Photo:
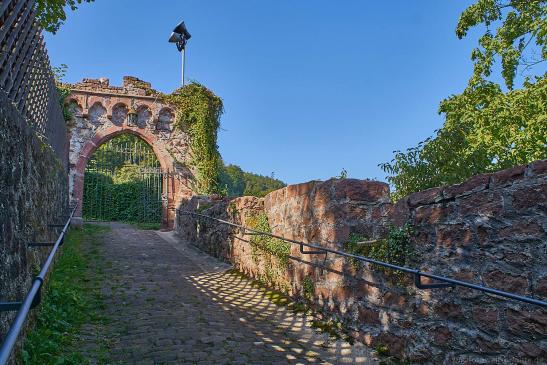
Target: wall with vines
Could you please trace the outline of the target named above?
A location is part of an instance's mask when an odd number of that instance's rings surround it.
[[[387,262],[541,299],[547,300],[547,258],[540,253],[547,244],[544,227],[547,178],[547,160],[474,177],[461,184],[431,189],[409,195],[392,204],[387,183],[349,179],[334,179],[294,185],[272,192],[262,199],[251,197],[215,200],[197,196],[182,206],[181,210],[195,210],[198,201],[207,202],[199,212],[295,240],[310,242]],[[414,277],[358,261],[328,254],[301,254],[298,245],[287,246],[269,238],[245,234],[241,230],[182,214],[177,217],[177,230],[186,239],[231,263],[241,272],[307,302],[331,318],[339,320],[352,338],[377,349],[379,354],[404,363],[483,363],[503,357],[517,363],[517,357],[532,362],[544,356],[546,323],[543,314],[537,308],[514,301],[509,302],[463,288],[420,289],[415,286]]]
[[[187,133],[189,138],[189,162],[194,173],[194,191],[201,194],[220,193],[220,177],[223,167],[222,159],[218,151],[217,138],[218,129],[220,125],[220,118],[223,112],[223,104],[221,99],[204,86],[196,82],[193,82],[180,88],[169,95],[162,96],[165,101],[176,108],[176,119],[174,127]]]

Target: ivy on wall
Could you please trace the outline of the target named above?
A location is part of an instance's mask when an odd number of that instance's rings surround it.
[[[220,123],[220,118],[223,112],[223,104],[221,98],[202,85],[195,81],[178,89],[171,94],[164,96],[164,101],[174,106],[177,113],[174,127],[187,133],[189,137],[190,157],[190,162],[195,174],[195,185],[194,190],[198,193],[203,194],[220,193],[220,176],[223,166],[222,160],[218,151],[217,140],[217,134]]]
[[[53,75],[54,73],[55,84],[61,109],[63,113],[63,117],[67,125],[71,126],[73,120],[73,116],[71,110],[70,112],[69,106],[66,102],[66,98],[71,94],[71,90],[69,86],[63,83],[62,80],[66,74],[68,67],[66,64],[61,64],[60,66],[52,67]]]
[[[252,235],[250,239],[251,253],[253,261],[263,269],[259,279],[268,285],[272,285],[281,289],[287,291],[288,289],[282,279],[283,274],[287,266],[291,248],[291,243],[265,235]],[[247,226],[252,229],[263,232],[271,233],[271,228],[269,224],[267,216],[264,212],[260,212],[253,215],[247,219]]]
[[[413,250],[410,242],[410,238],[412,234],[412,228],[408,224],[400,228],[394,227],[389,228],[388,238],[369,242],[365,236],[355,233],[351,233],[347,242],[345,243],[344,248],[349,253],[362,256],[400,266],[408,266],[413,256]],[[395,282],[400,283],[404,280],[404,273],[372,264],[371,264],[377,271],[381,272],[389,278],[395,279]],[[351,258],[352,263],[357,270],[361,267],[362,261]]]

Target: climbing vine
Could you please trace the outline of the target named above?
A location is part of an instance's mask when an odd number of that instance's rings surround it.
[[[410,237],[412,233],[412,229],[408,224],[400,228],[394,227],[389,228],[388,238],[374,241],[367,241],[366,237],[360,234],[352,233],[345,245],[345,250],[350,253],[401,266],[408,265],[413,255],[413,251],[410,242]],[[383,273],[388,277],[394,278],[398,283],[405,277],[403,273],[375,265],[372,265],[379,271]],[[361,261],[352,258],[352,264],[358,269],[361,265]]]
[[[252,259],[260,269],[259,280],[263,282],[267,285],[271,285],[284,291],[288,291],[287,283],[282,280],[284,272],[287,267],[290,251],[290,243],[278,239],[263,235],[250,235],[251,255]],[[261,232],[271,233],[271,229],[269,225],[267,217],[263,211],[255,214],[248,218],[246,223],[248,227]]]
[[[288,262],[288,257],[290,253],[290,243],[278,239],[263,235],[252,235],[250,241],[253,251],[253,256],[257,256],[261,253],[266,253],[275,256],[283,267],[286,267]],[[263,211],[248,218],[247,223],[249,227],[255,230],[268,233],[271,233],[271,229],[269,225],[267,216]]]
[[[217,146],[217,134],[220,123],[220,118],[223,112],[223,101],[211,91],[197,82],[193,82],[178,89],[170,95],[164,96],[165,101],[176,108],[177,114],[174,126],[188,133],[191,161],[195,174],[195,191],[203,194],[220,193],[219,180],[223,165]]]
[[[71,89],[67,85],[62,82],[62,80],[66,74],[68,67],[66,64],[61,64],[60,66],[52,67],[53,72],[55,81],[55,85],[58,96],[59,103],[62,110],[64,120],[67,122],[67,125],[71,126],[73,119],[73,115],[68,104],[66,103],[66,99],[71,93]]]

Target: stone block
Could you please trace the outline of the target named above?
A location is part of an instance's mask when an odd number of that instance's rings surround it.
[[[526,277],[509,273],[503,272],[497,269],[490,271],[482,275],[484,282],[489,286],[501,290],[517,294],[525,294],[528,290],[528,281]]]
[[[501,194],[498,192],[483,191],[462,198],[459,202],[459,213],[461,217],[464,217],[476,215],[480,215],[493,217],[501,215],[503,210],[503,202]]]
[[[433,330],[433,343],[439,346],[445,346],[449,343],[452,338],[452,333],[448,327],[445,326],[441,326],[436,328]]]
[[[547,173],[547,160],[541,160],[533,162],[529,165],[528,166],[530,173],[534,175],[539,175]]]
[[[487,189],[489,184],[491,174],[482,174],[470,178],[462,183],[448,186],[443,188],[443,199],[450,199],[473,193]]]
[[[435,188],[431,188],[426,190],[411,194],[407,197],[408,199],[408,203],[409,207],[414,208],[421,205],[433,204],[442,200],[442,196],[443,188],[441,187],[437,187]]]
[[[492,186],[500,186],[514,183],[514,182],[523,178],[526,166],[517,166],[511,168],[505,169],[492,174],[491,177],[491,182]]]

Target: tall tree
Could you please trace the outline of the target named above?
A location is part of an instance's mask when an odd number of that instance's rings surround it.
[[[462,94],[451,96],[441,102],[439,112],[445,116],[445,123],[434,136],[405,151],[396,151],[392,162],[380,164],[381,168],[390,175],[386,178],[395,188],[395,199],[413,192],[436,186],[461,182],[470,176],[547,158],[547,88],[546,73],[541,71],[541,65],[547,58],[547,9],[545,0],[479,0],[463,12],[457,26],[456,35],[462,39],[472,27],[484,26],[484,34],[480,37],[478,47],[472,51],[471,58],[474,63],[474,71],[467,87]],[[501,62],[501,74],[508,90],[504,92],[502,86],[490,80],[496,62]],[[524,77],[521,89],[514,89],[515,79],[519,70]]]

